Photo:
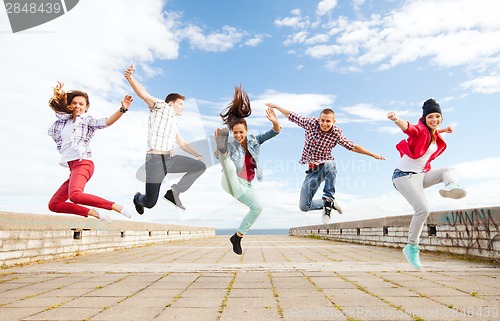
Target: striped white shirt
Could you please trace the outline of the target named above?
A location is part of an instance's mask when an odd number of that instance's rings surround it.
[[[168,152],[173,149],[176,141],[176,137],[178,133],[178,126],[175,110],[165,102],[157,98],[156,97],[156,102],[150,110],[148,125],[148,151],[155,150]]]

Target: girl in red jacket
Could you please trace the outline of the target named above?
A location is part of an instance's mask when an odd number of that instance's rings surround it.
[[[423,105],[423,116],[415,126],[406,121],[398,118],[394,112],[389,112],[387,116],[409,137],[395,145],[401,156],[399,163],[392,176],[393,185],[409,203],[415,212],[410,225],[408,243],[403,249],[403,253],[410,264],[417,269],[421,269],[419,254],[419,239],[425,222],[429,213],[429,206],[423,190],[438,183],[444,183],[444,188],[439,191],[442,197],[458,199],[466,196],[466,191],[458,185],[455,169],[449,167],[431,170],[430,162],[445,151],[446,145],[440,133],[452,133],[454,129],[450,126],[443,129],[437,129],[442,122],[442,113],[439,104],[433,99],[428,99]]]

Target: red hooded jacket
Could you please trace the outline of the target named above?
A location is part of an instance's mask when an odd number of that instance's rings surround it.
[[[402,132],[408,135],[408,139],[400,141],[396,146],[396,149],[400,152],[400,156],[406,155],[413,159],[419,158],[425,154],[431,142],[431,135],[429,130],[426,125],[425,126],[420,119],[417,125],[408,124],[408,129]],[[446,143],[436,129],[434,136],[437,146],[437,151],[433,153],[424,167],[424,171],[428,172],[431,167],[430,162],[443,153],[446,148]]]

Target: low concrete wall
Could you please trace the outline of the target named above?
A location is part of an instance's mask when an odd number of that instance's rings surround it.
[[[115,220],[110,225],[93,218],[85,218],[73,215],[48,215],[0,212],[0,267],[5,267],[78,255],[84,253],[110,251],[120,248],[127,248],[155,243],[209,237],[215,236],[215,228],[194,227],[174,225]]]
[[[435,212],[431,212],[425,225],[421,237],[420,245],[423,250],[440,251],[457,254],[491,259],[500,261],[500,207],[491,207],[489,208],[477,208]],[[364,244],[394,247],[403,247],[407,242],[409,227],[412,215],[400,216],[323,225],[296,227],[290,229],[289,234],[293,236],[317,236],[322,238]]]

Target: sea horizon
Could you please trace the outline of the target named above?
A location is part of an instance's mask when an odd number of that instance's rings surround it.
[[[287,228],[284,228],[280,229],[250,229],[247,234],[248,235],[288,235],[289,233],[289,229]],[[216,235],[232,235],[236,232],[236,228],[216,228],[215,233],[216,231]]]

